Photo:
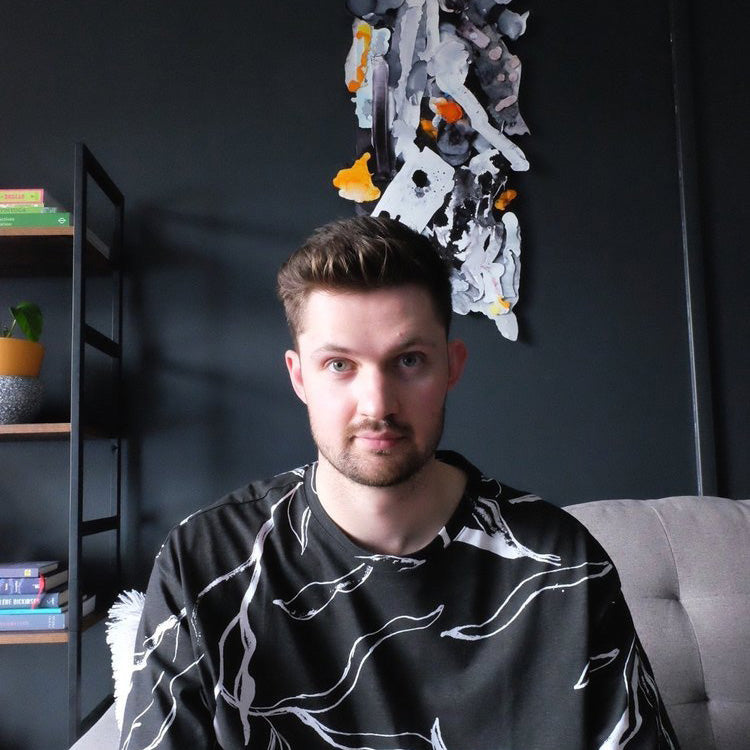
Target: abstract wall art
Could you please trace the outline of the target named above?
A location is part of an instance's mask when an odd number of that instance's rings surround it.
[[[352,44],[345,63],[345,83],[352,97],[357,123],[357,155],[352,165],[340,170],[332,182],[343,198],[357,202],[359,211],[394,217],[434,240],[452,265],[453,307],[458,314],[479,313],[491,319],[505,338],[516,341],[519,329],[514,309],[519,299],[521,247],[519,221],[512,208],[518,192],[509,185],[511,172],[528,170],[529,163],[515,139],[529,131],[518,109],[522,62],[509,46],[525,32],[529,12],[519,13],[509,8],[512,0],[347,0],[347,7],[354,17]]]

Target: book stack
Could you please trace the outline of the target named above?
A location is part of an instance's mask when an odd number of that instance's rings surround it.
[[[54,199],[42,188],[23,188],[19,189],[9,188],[0,188],[0,227],[65,227],[71,225],[71,213],[61,210]]]
[[[57,561],[35,561],[33,562],[22,562],[0,563],[0,632],[18,631],[61,630],[68,626],[68,571]],[[95,595],[85,595],[82,604],[82,615],[86,615],[93,611],[95,603]]]

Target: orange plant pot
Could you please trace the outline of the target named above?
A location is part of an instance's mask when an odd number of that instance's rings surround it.
[[[8,337],[0,337],[0,376],[15,376],[38,377],[39,375],[44,354],[44,347],[39,343],[26,340]]]

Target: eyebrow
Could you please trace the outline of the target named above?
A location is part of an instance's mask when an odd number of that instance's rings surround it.
[[[438,343],[416,336],[399,343],[392,351],[394,353],[417,347],[437,349]],[[333,343],[326,343],[312,351],[312,355],[335,354],[350,354],[357,353],[353,349]]]

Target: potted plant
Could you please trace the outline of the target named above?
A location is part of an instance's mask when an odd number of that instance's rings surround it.
[[[10,309],[11,319],[10,324],[0,326],[0,423],[15,423],[30,420],[36,413],[41,403],[42,387],[39,375],[44,354],[44,348],[39,341],[43,325],[43,317],[39,306],[30,302],[22,302]],[[17,338],[12,335],[18,330],[27,338]]]

